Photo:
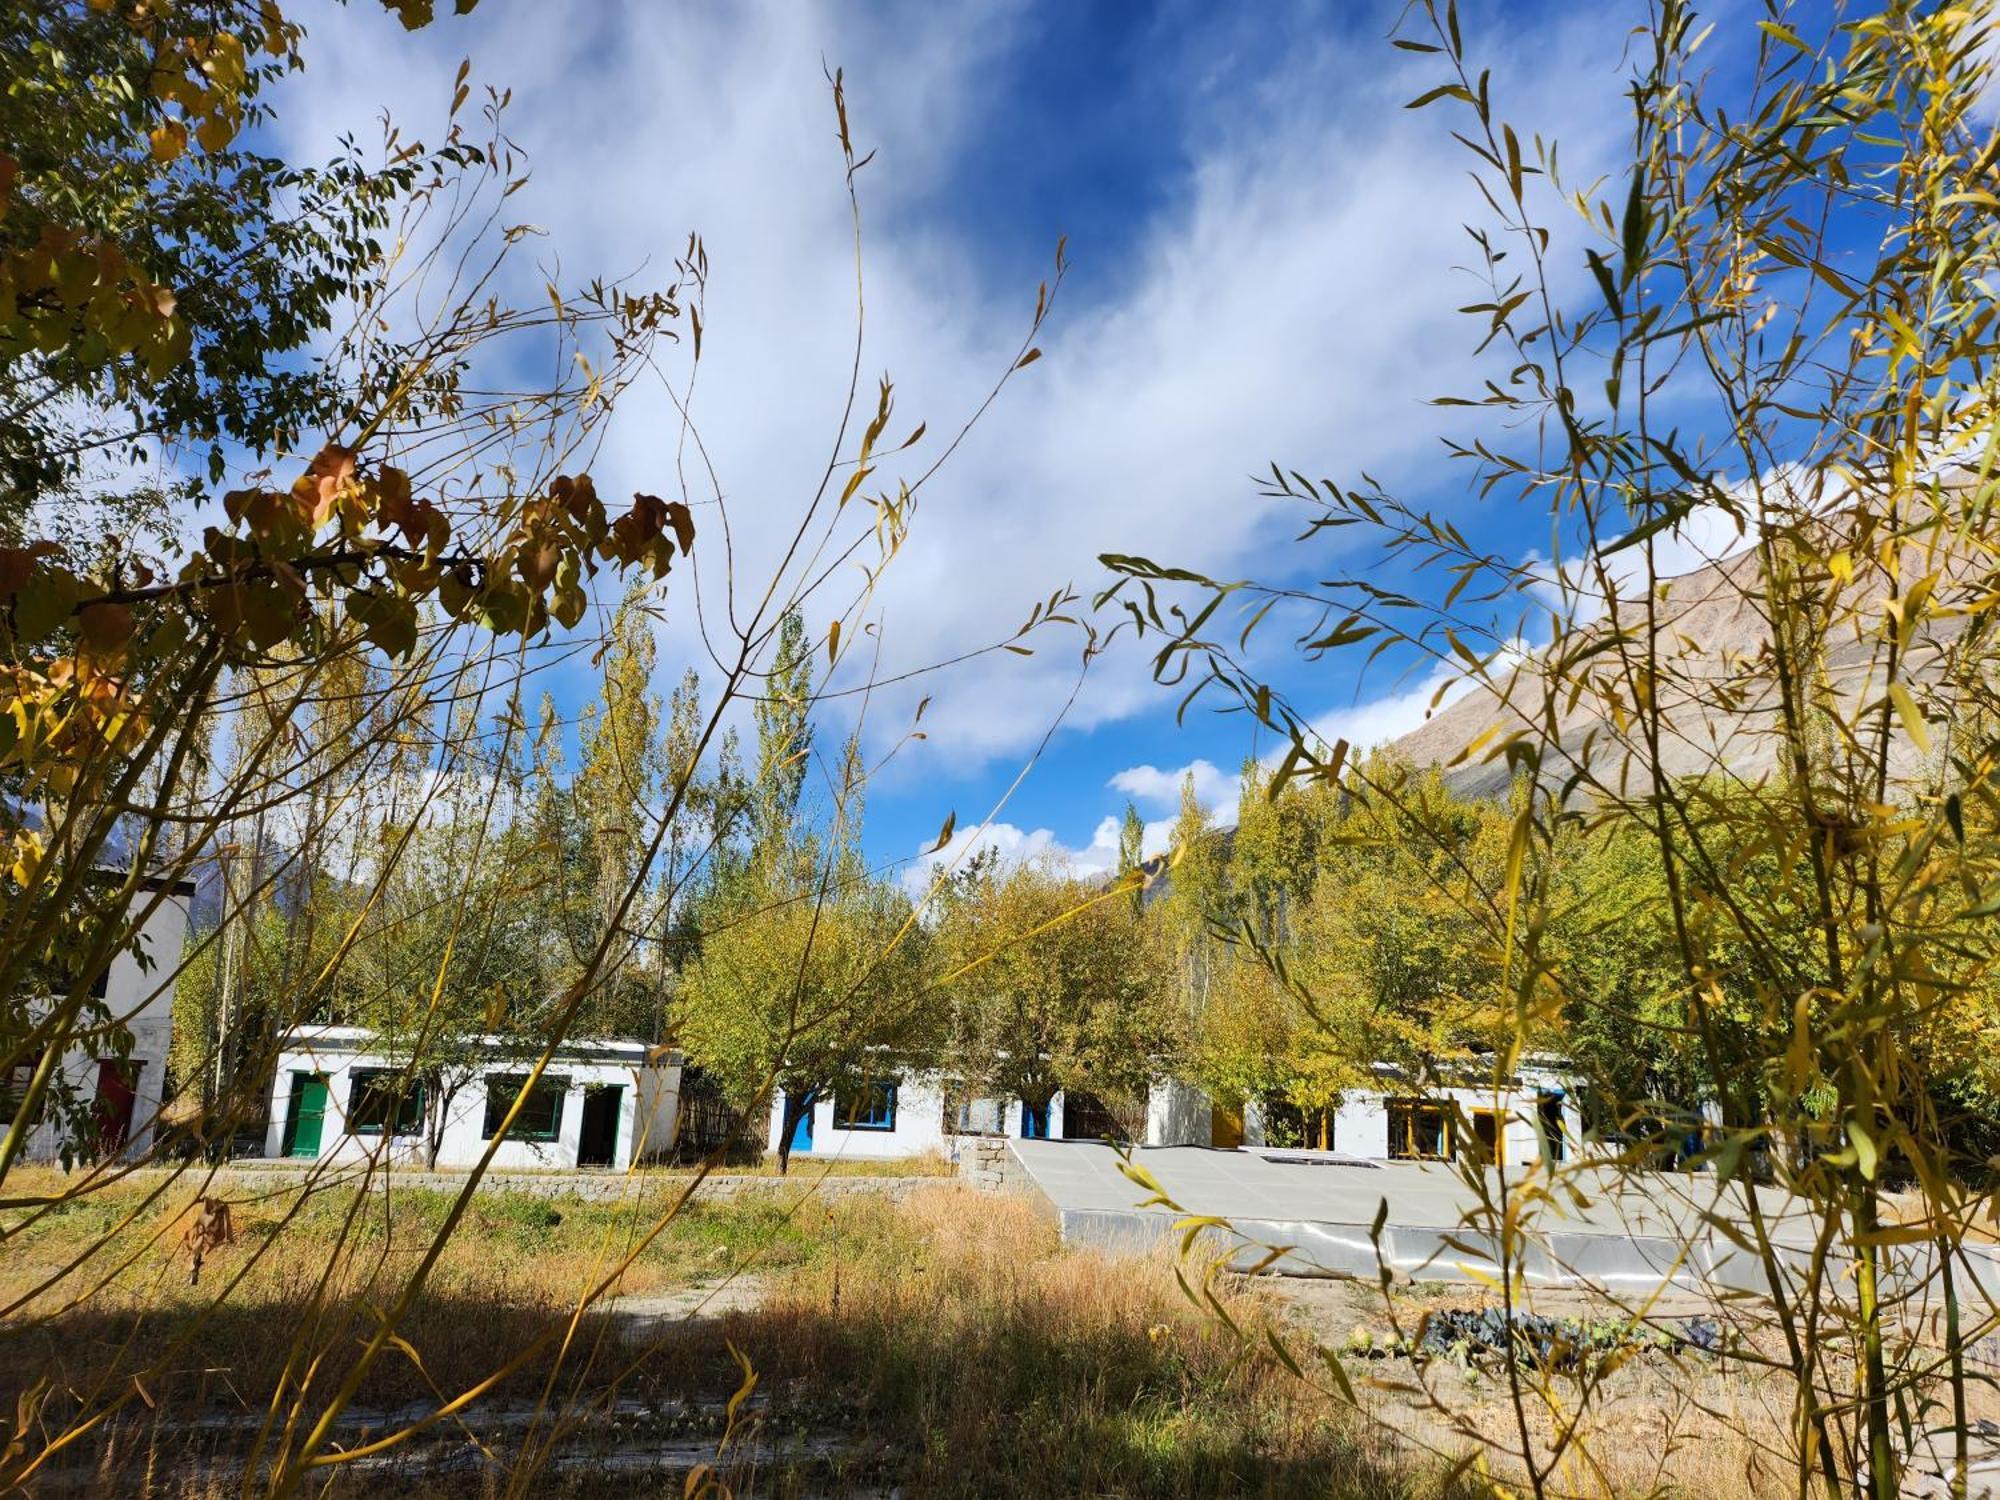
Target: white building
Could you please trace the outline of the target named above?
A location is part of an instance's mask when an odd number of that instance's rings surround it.
[[[1415,1089],[1387,1064],[1375,1067],[1379,1087],[1350,1091],[1333,1110],[1283,1126],[1272,1108],[1254,1101],[1239,1110],[1217,1104],[1195,1087],[1170,1079],[1154,1083],[1147,1098],[1143,1145],[1206,1145],[1223,1149],[1281,1144],[1371,1159],[1443,1160],[1474,1153],[1501,1164],[1523,1165],[1547,1154],[1558,1161],[1577,1152],[1583,1139],[1580,1095],[1574,1081],[1554,1062],[1524,1063],[1499,1091],[1489,1083]],[[962,1099],[960,1091],[933,1072],[885,1073],[818,1096],[793,1129],[792,1154],[805,1157],[891,1158],[933,1153],[954,1157],[956,1140],[969,1135],[1096,1140],[1115,1130],[1102,1107],[1087,1096],[1055,1095],[1045,1113],[1028,1110],[1020,1100]],[[784,1099],[773,1099],[767,1134],[768,1150],[777,1151],[784,1125]]]
[[[1493,1081],[1464,1078],[1459,1084],[1415,1087],[1391,1064],[1375,1064],[1376,1088],[1348,1090],[1335,1108],[1306,1122],[1305,1139],[1291,1143],[1371,1160],[1449,1160],[1472,1154],[1496,1165],[1525,1165],[1544,1158],[1559,1162],[1580,1152],[1584,1142],[1581,1092],[1574,1078],[1553,1060],[1525,1062],[1497,1087]],[[1270,1110],[1254,1102],[1244,1109],[1244,1143],[1266,1146],[1274,1134]]]
[[[1058,1091],[1045,1111],[1030,1110],[1019,1099],[969,1098],[935,1071],[889,1072],[816,1096],[793,1130],[792,1155],[875,1160],[933,1153],[953,1158],[956,1141],[965,1136],[1001,1136],[1039,1138],[1065,1134],[1069,1101]],[[773,1097],[767,1133],[767,1148],[775,1154],[782,1138],[785,1111],[782,1093]],[[1080,1132],[1087,1122],[1074,1121]]]
[[[265,1155],[338,1164],[373,1159],[424,1165],[432,1134],[436,1133],[438,1167],[476,1164],[503,1122],[530,1070],[530,1063],[495,1039],[482,1039],[491,1060],[424,1076],[414,1074],[367,1028],[328,1025],[301,1028],[287,1037],[278,1059]],[[496,1169],[626,1167],[667,1154],[678,1123],[681,1057],[631,1040],[579,1040],[559,1047],[492,1160]]]
[[[141,1158],[153,1145],[165,1096],[167,1058],[171,1041],[173,993],[188,925],[193,883],[147,879],[130,907],[134,916],[148,911],[134,946],[116,954],[92,993],[105,1004],[109,1027],[129,1030],[133,1041],[127,1057],[99,1041],[70,1048],[59,1065],[70,1095],[93,1102],[88,1139],[73,1142],[75,1156]],[[61,1156],[65,1136],[53,1113],[45,1109],[25,1141],[28,1159],[52,1162]],[[0,1077],[0,1129],[8,1127],[40,1059],[32,1056],[17,1063],[9,1076]]]

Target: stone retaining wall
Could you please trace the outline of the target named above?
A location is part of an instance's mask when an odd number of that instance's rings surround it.
[[[1020,1194],[1030,1197],[1052,1220],[1056,1218],[1055,1206],[1024,1165],[1006,1138],[972,1138],[960,1142],[959,1174],[962,1181],[975,1191]]]
[[[316,1172],[278,1167],[230,1166],[219,1169],[208,1191],[231,1197],[248,1194],[282,1196],[311,1184],[320,1191],[366,1183],[376,1190],[457,1193],[467,1180],[465,1171],[394,1170],[366,1176],[355,1168]],[[691,1175],[641,1172],[633,1175],[619,1172],[490,1172],[481,1179],[481,1193],[512,1193],[547,1198],[572,1198],[595,1202],[611,1202],[643,1196],[657,1203],[682,1189]],[[948,1184],[955,1180],[947,1176],[819,1176],[804,1162],[786,1177],[720,1173],[705,1178],[695,1195],[695,1202],[709,1202],[766,1194],[796,1195],[809,1189],[819,1196],[884,1195],[898,1201],[923,1186]],[[180,1172],[180,1186],[192,1191],[206,1181],[205,1169],[191,1168]]]

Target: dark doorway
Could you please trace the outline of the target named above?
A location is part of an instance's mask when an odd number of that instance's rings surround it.
[[[140,1064],[116,1059],[107,1059],[100,1062],[95,1108],[96,1149],[99,1154],[108,1156],[121,1150],[129,1138],[136,1105],[136,1083]]]
[[[1472,1112],[1471,1123],[1472,1135],[1471,1148],[1475,1157],[1483,1166],[1505,1166],[1505,1141],[1503,1117],[1499,1111],[1490,1109],[1476,1109]]]
[[[1268,1146],[1323,1151],[1334,1150],[1334,1111],[1328,1107],[1304,1108],[1284,1097],[1266,1097],[1263,1109],[1264,1144]]]
[[[1540,1093],[1537,1108],[1545,1160],[1552,1164],[1560,1164],[1566,1160],[1567,1146],[1563,1111],[1564,1095],[1560,1090]]]
[[[584,1092],[577,1164],[581,1167],[610,1167],[615,1165],[622,1087],[616,1085],[588,1086]]]
[[[1101,1140],[1107,1138],[1117,1142],[1125,1142],[1129,1138],[1127,1132],[1109,1107],[1095,1095],[1079,1092],[1066,1092],[1064,1097],[1063,1118],[1063,1138],[1071,1140]]]

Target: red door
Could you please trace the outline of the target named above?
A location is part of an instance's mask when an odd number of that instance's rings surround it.
[[[135,1087],[138,1064],[114,1059],[100,1061],[96,1100],[97,1148],[100,1154],[108,1155],[122,1149],[130,1134],[136,1101]]]

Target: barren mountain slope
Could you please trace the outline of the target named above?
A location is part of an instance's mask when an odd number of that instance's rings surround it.
[[[1745,552],[1667,582],[1656,605],[1659,628],[1654,640],[1663,709],[1659,760],[1672,777],[1720,773],[1754,783],[1772,774],[1779,754],[1777,674],[1755,552]],[[1554,698],[1563,762],[1563,776],[1582,758],[1600,784],[1641,793],[1646,757],[1638,724],[1617,728],[1609,702],[1630,705],[1645,674],[1648,631],[1644,596],[1622,599],[1607,618],[1572,632],[1563,644],[1571,662],[1621,629],[1624,638],[1564,675],[1561,691],[1550,690],[1546,651],[1492,688],[1475,685],[1391,747],[1417,765],[1442,765],[1453,788],[1468,795],[1499,795],[1511,774],[1504,758],[1488,758],[1488,750],[1508,733],[1545,722]],[[1879,576],[1840,589],[1820,673],[1824,693],[1850,716],[1858,704],[1882,697],[1885,656],[1879,635],[1883,589]],[[1938,705],[1946,649],[1964,630],[1964,618],[1946,618],[1920,628],[1901,670],[1919,691],[1933,725],[1929,756],[1896,726],[1890,769],[1897,781],[1919,775],[1938,761],[1950,712]],[[1965,560],[1946,565],[1938,596],[1974,588],[1975,564]],[[1471,760],[1451,766],[1465,747],[1495,725],[1501,731]],[[1929,567],[1912,547],[1904,576],[1919,577]],[[1581,676],[1591,684],[1570,707],[1570,690]]]

